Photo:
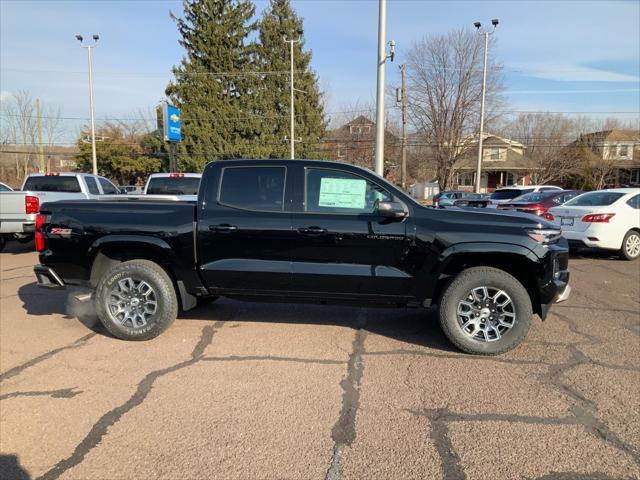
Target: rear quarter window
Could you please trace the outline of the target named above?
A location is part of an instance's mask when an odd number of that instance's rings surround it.
[[[48,192],[60,192],[73,193],[82,192],[77,178],[74,176],[37,176],[35,177],[29,177],[25,183],[23,190],[30,190]]]

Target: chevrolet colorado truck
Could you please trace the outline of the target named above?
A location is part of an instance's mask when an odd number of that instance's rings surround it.
[[[92,296],[100,321],[111,334],[125,340],[149,340],[170,326],[180,312],[223,296],[239,299],[287,302],[348,303],[363,306],[413,307],[439,306],[439,320],[445,334],[459,349],[472,354],[496,355],[516,347],[526,337],[534,313],[544,319],[551,305],[569,297],[568,246],[557,227],[534,215],[481,210],[439,209],[421,206],[404,192],[368,170],[336,162],[297,160],[229,160],[209,163],[203,173],[196,201],[132,201],[125,198],[99,201],[61,201],[43,205],[37,218],[36,245],[41,263],[34,268],[40,286],[58,288],[80,284],[95,289]]]

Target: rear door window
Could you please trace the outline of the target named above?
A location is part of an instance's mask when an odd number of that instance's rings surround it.
[[[254,166],[246,167],[228,167],[223,169],[218,201],[224,205],[247,210],[280,212],[284,210],[286,167]]]
[[[636,195],[627,201],[627,204],[631,207],[635,209],[640,209],[640,194],[638,195]]]
[[[118,194],[119,192],[117,189],[111,182],[104,178],[100,177],[98,177],[98,181],[99,181],[102,188],[104,194]]]
[[[85,177],[85,181],[87,185],[88,191],[89,189],[90,194],[97,195],[101,194],[100,193],[96,180],[92,177]]]
[[[75,176],[46,176],[33,176],[28,178],[22,190],[28,190],[48,192],[59,192],[74,193],[81,192],[80,184]]]

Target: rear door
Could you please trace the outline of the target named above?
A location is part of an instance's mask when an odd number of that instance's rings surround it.
[[[260,294],[285,291],[290,287],[291,268],[290,255],[290,243],[292,239],[291,215],[287,206],[287,167],[265,161],[258,165],[231,166],[211,169],[211,175],[207,175],[198,219],[198,263],[204,279],[210,289],[218,293]]]
[[[377,211],[377,202],[393,200],[393,195],[371,178],[353,172],[324,167],[298,167],[296,184],[304,187],[301,193],[302,200],[297,211],[293,213],[293,225],[295,240],[291,253],[294,291],[320,297],[350,297],[354,295],[372,296],[382,300],[386,297],[406,297],[411,283],[406,258],[408,247],[407,227],[408,219],[392,219],[381,217]]]

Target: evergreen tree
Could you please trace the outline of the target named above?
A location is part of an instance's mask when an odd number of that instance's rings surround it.
[[[171,102],[181,108],[183,139],[180,145],[178,166],[182,170],[200,171],[209,160],[250,156],[261,124],[256,119],[251,97],[258,83],[255,61],[255,44],[248,39],[256,28],[252,18],[256,10],[250,0],[183,0],[184,16],[180,18],[171,13],[182,38],[179,42],[186,52],[179,66],[172,68],[175,79],[165,90]]]
[[[255,104],[262,117],[259,146],[262,156],[273,158],[288,158],[290,153],[288,139],[290,132],[290,45],[285,39],[300,39],[294,46],[294,86],[298,91],[294,92],[295,136],[303,141],[296,144],[296,158],[320,158],[318,142],[325,134],[326,124],[322,99],[316,74],[310,68],[312,53],[304,50],[303,22],[291,7],[289,0],[272,0],[258,23],[259,33],[258,57],[260,70],[264,71]]]

